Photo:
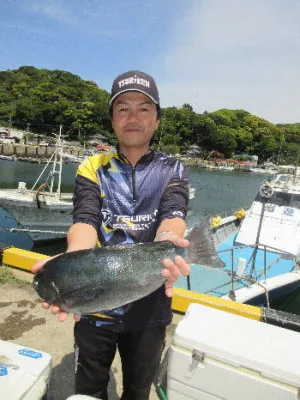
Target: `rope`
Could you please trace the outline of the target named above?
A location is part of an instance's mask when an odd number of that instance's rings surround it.
[[[62,234],[66,235],[68,233],[66,232],[56,231],[32,230],[28,229],[14,228],[0,228],[0,231],[18,232],[24,232],[39,233],[43,233],[58,234]]]

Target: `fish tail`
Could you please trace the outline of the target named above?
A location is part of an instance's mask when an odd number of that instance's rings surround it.
[[[223,261],[219,257],[216,251],[212,234],[209,224],[203,219],[200,224],[193,227],[186,237],[189,241],[190,245],[187,249],[186,257],[186,261],[192,264],[198,264],[209,267],[214,268],[223,268],[225,265]]]

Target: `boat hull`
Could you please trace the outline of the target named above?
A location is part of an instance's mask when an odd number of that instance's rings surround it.
[[[58,239],[65,238],[68,230],[72,223],[72,213],[73,207],[72,203],[64,202],[46,203],[45,201],[41,201],[38,203],[29,199],[23,201],[10,199],[8,200],[1,199],[0,205],[6,210],[22,225],[24,229],[32,239],[35,242],[56,240]]]
[[[253,284],[248,287],[240,289],[235,292],[235,301],[246,304],[257,306],[268,306],[272,308],[274,302],[278,302],[279,301],[296,290],[300,288],[300,271],[296,271],[294,272],[287,273],[271,278],[270,278],[265,281],[261,281]],[[228,295],[227,295],[221,298],[230,299]]]

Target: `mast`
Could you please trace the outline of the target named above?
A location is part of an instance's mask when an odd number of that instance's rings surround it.
[[[62,134],[62,125],[60,125],[59,134],[55,135],[57,139],[55,149],[53,165],[51,174],[50,193],[54,192],[53,191],[54,183],[55,179],[55,175],[58,174],[58,180],[57,193],[58,197],[60,197],[61,187],[62,164],[63,154],[62,137],[61,132]],[[57,163],[59,164],[59,168],[58,170],[56,169]]]
[[[63,153],[62,136],[61,138],[62,125],[60,125],[59,138],[59,168],[58,181],[58,185],[57,192],[58,198],[60,198],[61,190],[61,185],[62,171]]]

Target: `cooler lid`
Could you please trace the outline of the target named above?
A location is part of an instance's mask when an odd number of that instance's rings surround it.
[[[49,371],[50,375],[51,363],[52,357],[47,353],[27,347],[5,341],[0,340],[0,398],[15,399],[23,398],[23,396],[33,385],[37,383],[40,377]]]
[[[204,353],[208,357],[230,364],[236,367],[243,367],[257,371],[268,377],[282,381],[293,385],[300,386],[300,370],[299,366],[300,354],[300,333],[286,329],[216,309],[198,304],[190,304],[186,314],[176,328],[173,340],[173,344],[190,351],[197,350]]]

